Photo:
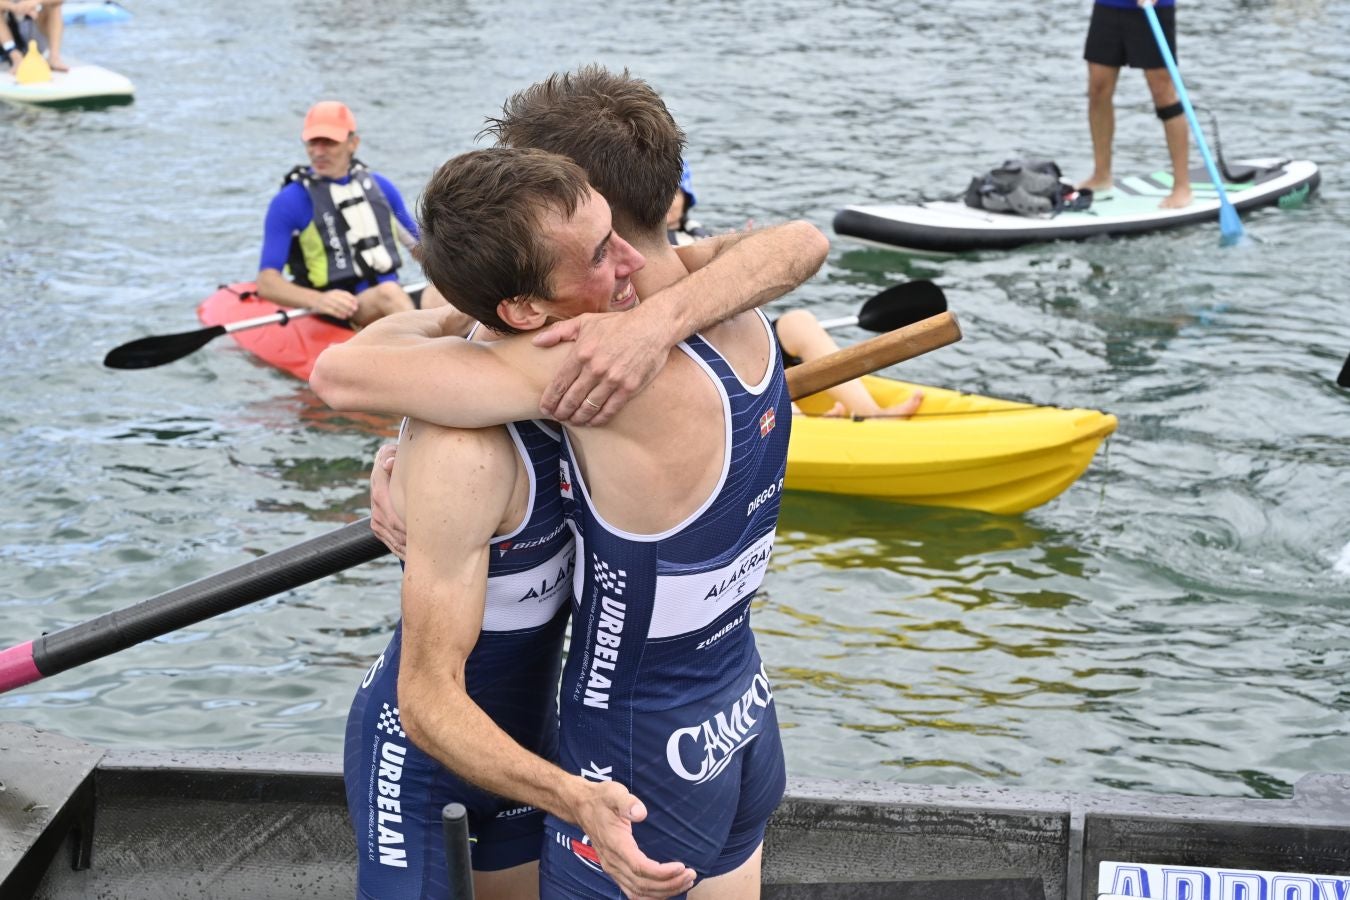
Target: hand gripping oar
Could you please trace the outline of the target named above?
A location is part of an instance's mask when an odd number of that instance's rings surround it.
[[[231,610],[383,556],[390,551],[370,532],[368,517],[329,533],[297,544],[132,605],[0,651],[0,694]],[[961,334],[953,314],[943,313],[787,370],[790,396],[797,399],[960,340]]]
[[[1155,11],[1151,4],[1145,4],[1143,9],[1177,92],[1211,180],[1217,192],[1220,206],[1221,245],[1231,245],[1237,243],[1244,235],[1243,227],[1236,210],[1228,199],[1221,176],[1215,165],[1202,130],[1190,101]]]
[[[940,287],[928,280],[917,280],[890,287],[865,302],[856,315],[820,320],[821,327],[828,330],[856,325],[873,332],[883,332],[890,331],[939,314],[947,309],[945,296]]]
[[[104,366],[119,369],[138,369],[160,366],[189,355],[215,338],[222,335],[273,324],[286,325],[290,320],[314,314],[311,309],[298,308],[267,315],[175,334],[144,337],[119,346],[108,352],[104,360]]]

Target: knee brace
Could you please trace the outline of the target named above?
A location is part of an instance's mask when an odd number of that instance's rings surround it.
[[[1184,113],[1184,107],[1182,103],[1178,102],[1164,107],[1155,107],[1155,111],[1158,118],[1162,121],[1166,121]]]

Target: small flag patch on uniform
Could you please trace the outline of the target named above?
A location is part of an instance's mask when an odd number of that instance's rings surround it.
[[[776,424],[776,416],[774,410],[770,409],[761,416],[759,423],[761,437],[766,437],[774,428]]]

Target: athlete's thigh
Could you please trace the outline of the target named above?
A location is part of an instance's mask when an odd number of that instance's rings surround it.
[[[756,848],[751,856],[737,868],[725,874],[701,880],[687,895],[690,900],[759,900],[761,888],[762,843]]]
[[[476,871],[473,877],[475,900],[536,900],[539,896],[539,867],[538,860],[503,870],[490,872]]]

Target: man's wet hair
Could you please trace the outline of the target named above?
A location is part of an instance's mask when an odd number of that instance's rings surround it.
[[[570,219],[590,193],[585,171],[566,157],[541,150],[500,147],[473,151],[452,158],[436,171],[425,188],[419,207],[419,260],[425,275],[452,305],[496,331],[515,334],[519,331],[502,320],[496,308],[501,300],[519,297],[552,300],[549,277],[556,262],[554,248],[544,235],[543,219],[551,212]]]
[[[665,241],[664,218],[680,182],[685,137],[656,91],[647,82],[630,76],[627,70],[617,74],[595,64],[567,73],[555,74],[509,97],[499,118],[491,118],[483,133],[494,136],[501,146],[537,148],[566,156],[585,169],[591,185],[609,201],[617,231],[629,238],[658,234]]]

